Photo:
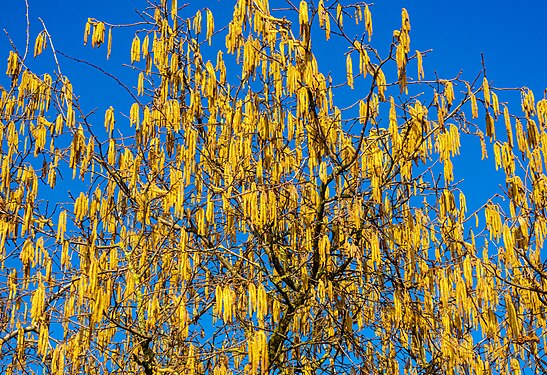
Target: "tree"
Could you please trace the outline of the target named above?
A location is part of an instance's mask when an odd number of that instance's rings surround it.
[[[6,85],[1,88],[0,117],[0,249],[1,253],[0,368],[2,373],[224,374],[229,373],[497,374],[546,371],[545,346],[547,265],[541,252],[547,231],[547,179],[543,165],[547,139],[547,100],[536,101],[532,92],[522,88],[522,114],[511,114],[498,97],[504,90],[491,86],[484,69],[477,80],[425,78],[421,60],[428,54],[410,48],[410,18],[405,8],[386,55],[374,46],[371,8],[364,3],[301,1],[298,8],[288,1],[276,1],[277,10],[265,0],[238,0],[227,27],[217,27],[210,9],[197,11],[163,0],[140,12],[143,22],[123,26],[89,18],[84,36],[94,49],[106,44],[110,56],[113,29],[128,28],[135,31],[130,53],[136,88],[93,63],[57,51],[45,23],[34,44],[34,57],[49,53],[55,62],[50,74],[37,75],[28,66],[30,45],[9,52]],[[459,154],[461,139],[479,139],[485,158],[490,150],[506,186],[472,213],[467,212],[465,195],[455,180],[452,161]],[[66,59],[76,60],[117,81],[133,101],[125,108],[106,108],[104,118],[85,109],[61,67]],[[345,79],[321,70],[314,52],[340,42],[347,46]]]

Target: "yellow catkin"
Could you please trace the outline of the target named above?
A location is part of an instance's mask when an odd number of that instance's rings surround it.
[[[112,44],[112,27],[110,27],[108,33],[107,51],[107,59],[109,59],[111,54]]]
[[[140,72],[138,78],[137,93],[140,97],[141,96],[144,94],[144,73],[142,72]]]
[[[105,114],[105,118],[104,123],[106,131],[110,134],[112,133],[114,126],[115,121],[114,116],[114,110],[112,106],[111,106],[106,110]]]
[[[41,54],[46,47],[47,45],[47,35],[45,31],[41,31],[38,35],[35,41],[34,50],[34,57],[35,57]]]
[[[511,298],[508,294],[505,298],[508,320],[509,331],[511,332],[512,337],[516,338],[520,336],[520,327],[521,325],[518,319],[516,310]]]
[[[486,128],[486,134],[490,139],[491,141],[496,139],[494,118],[492,117],[488,111],[487,111],[485,116]]]
[[[444,93],[446,100],[449,106],[451,106],[455,98],[454,92],[453,85],[451,81],[444,81],[445,90]]]
[[[386,101],[385,93],[386,89],[386,79],[384,73],[381,69],[378,69],[376,73],[377,77],[376,83],[378,88],[378,95],[379,99],[383,102]]]
[[[64,239],[64,235],[66,230],[66,211],[64,210],[59,214],[58,223],[58,228],[57,233],[56,240],[59,244]]]
[[[489,84],[488,81],[485,76],[483,79],[482,89],[483,89],[484,100],[487,107],[491,106],[490,105],[491,99]]]
[[[171,0],[171,16],[172,20],[176,20],[178,11],[178,4],[177,0]]]
[[[105,26],[103,22],[95,22],[94,27],[92,35],[92,47],[94,48],[98,47],[105,42],[104,41]]]
[[[499,105],[499,101],[497,95],[493,92],[491,92],[492,101],[492,105],[495,117],[499,116],[500,112]]]
[[[133,103],[130,109],[130,125],[131,125],[135,124],[138,129],[140,125],[140,108],[138,104],[139,103]]]
[[[418,80],[420,80],[424,78],[423,62],[423,58],[421,52],[417,50],[416,51],[417,65],[418,69],[417,74]]]
[[[136,34],[135,36],[132,43],[131,50],[131,63],[138,62],[140,61],[141,51],[140,40],[139,38]]]
[[[348,86],[352,89],[354,88],[353,70],[353,66],[351,56],[352,55],[348,54],[346,60],[346,74]]]
[[[194,31],[196,34],[200,34],[201,33],[202,21],[202,14],[200,10],[198,10],[195,15],[193,21],[193,27]]]
[[[212,13],[208,8],[206,11],[206,38],[209,44],[210,45],[211,45],[212,39],[213,34],[215,30],[213,14]]]
[[[84,43],[84,45],[87,45],[88,39],[90,34],[91,26],[91,25],[89,18],[85,25],[84,34],[84,39],[83,37]]]
[[[504,121],[506,129],[507,137],[509,145],[512,148],[514,144],[512,128],[511,123],[510,115],[507,107],[505,105],[504,107],[503,113],[504,115]]]
[[[368,40],[370,43],[373,32],[372,19],[372,15],[368,6],[369,5],[365,5],[364,13],[365,25],[366,31],[368,36]]]

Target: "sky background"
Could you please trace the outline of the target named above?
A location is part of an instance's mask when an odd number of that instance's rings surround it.
[[[385,55],[391,41],[393,30],[400,28],[402,6],[406,7],[410,15],[411,27],[411,50],[432,50],[424,60],[426,79],[435,79],[435,73],[442,78],[454,78],[460,71],[462,79],[473,80],[481,70],[481,52],[485,59],[488,79],[494,87],[529,87],[534,91],[536,100],[542,98],[547,87],[547,30],[545,19],[547,12],[547,1],[525,1],[518,4],[504,0],[462,0],[458,1],[420,0],[388,0],[371,4],[374,31],[372,45]],[[113,32],[112,58],[106,62],[106,43],[99,50],[83,45],[83,32],[87,18],[91,17],[113,24],[125,24],[139,21],[140,17],[134,9],[142,9],[146,2],[139,0],[96,0],[92,1],[44,0],[28,0],[30,7],[30,41],[32,49],[37,33],[43,29],[37,17],[41,17],[53,38],[55,48],[78,58],[96,63],[131,86],[136,87],[137,73],[121,64],[129,64],[129,52],[135,29],[116,28]],[[83,65],[61,58],[62,73],[70,78],[76,95],[81,95],[81,102],[85,111],[96,111],[102,124],[102,116],[110,104],[127,112],[133,99],[111,79]],[[475,140],[463,138],[462,155],[454,160],[456,180],[464,179],[463,184],[471,210],[476,208],[495,192],[500,192],[500,185],[505,185],[502,171],[495,172],[493,160],[480,161],[480,148]],[[24,48],[25,36],[25,0],[0,0],[0,58],[3,74],[10,47],[5,29],[18,48]],[[344,78],[347,46],[330,43],[327,49],[315,49],[323,73],[335,70]],[[190,0],[188,9],[180,14],[193,14],[197,8],[210,7],[213,11],[217,28],[226,24],[231,16],[235,1],[204,0],[200,1]],[[37,73],[52,73],[52,56],[49,50],[37,59],[28,58],[29,66]],[[500,95],[500,102],[507,102],[511,112],[521,114],[519,93]],[[409,75],[415,75],[415,63],[409,66]],[[7,76],[0,77],[0,84],[8,84]],[[498,121],[498,133],[502,130]]]
[[[412,50],[432,50],[423,62],[427,79],[433,79],[436,72],[440,78],[452,78],[462,71],[462,79],[473,80],[481,70],[481,53],[484,54],[488,78],[493,87],[528,87],[534,91],[536,100],[542,98],[547,87],[547,1],[540,0],[516,2],[504,0],[467,0],[451,1],[429,0],[388,0],[375,2],[371,8],[374,30],[372,45],[385,54],[391,41],[393,30],[400,28],[402,6],[410,13]],[[96,63],[131,86],[136,87],[137,73],[121,65],[130,63],[130,48],[135,29],[114,29],[113,34],[112,57],[106,62],[106,44],[99,49],[83,45],[84,26],[88,17],[114,24],[127,24],[141,20],[134,8],[141,8],[147,2],[139,0],[96,0],[90,1],[70,0],[28,0],[30,7],[30,40],[31,50],[38,32],[43,29],[37,17],[41,17],[53,39],[55,48],[78,58]],[[84,65],[60,58],[63,74],[69,77],[85,111],[96,111],[101,128],[105,109],[111,105],[127,113],[133,99],[112,80]],[[462,155],[454,160],[456,180],[464,179],[462,187],[466,194],[470,212],[505,185],[503,171],[495,172],[493,157],[485,161],[480,160],[481,152],[477,142],[463,137]],[[7,85],[9,81],[4,74],[8,55],[11,48],[6,31],[19,50],[25,48],[25,0],[0,0],[0,85]],[[235,1],[190,0],[191,8],[210,7],[213,11],[217,28],[226,24],[231,15]],[[330,67],[340,66],[339,74],[345,76],[344,54],[348,47],[331,44],[326,50],[315,49],[319,61]],[[53,60],[49,48],[39,59],[28,58],[28,64],[36,74],[53,73]],[[500,95],[500,102],[508,101],[511,112],[520,113],[520,99],[518,95]],[[409,68],[409,75],[416,74],[412,63]],[[498,121],[498,133],[503,128]]]
[[[400,9],[405,6],[410,14],[412,29],[412,48],[434,50],[434,56],[428,57],[428,65],[435,68],[441,75],[452,75],[460,70],[472,74],[480,68],[480,53],[484,52],[491,80],[501,86],[528,86],[538,93],[543,91],[547,85],[547,29],[544,18],[547,13],[547,1],[522,1],[518,6],[515,2],[504,0],[484,0],[476,1],[391,0],[374,2],[372,8],[375,40],[390,38],[392,30],[400,24]],[[32,42],[39,27],[38,16],[44,20],[58,48],[65,51],[80,52],[83,48],[82,40],[83,30],[87,17],[92,17],[112,23],[124,23],[139,20],[134,10],[145,2],[138,0],[107,0],[84,1],[52,0],[29,0],[31,24],[35,33],[31,35]],[[25,0],[0,0],[2,11],[0,17],[0,29],[7,30],[20,46],[23,41]],[[224,15],[231,15],[234,1],[190,0],[189,4],[225,10]],[[0,38],[0,51],[6,56],[9,48],[5,35]],[[217,18],[223,14],[215,13]]]

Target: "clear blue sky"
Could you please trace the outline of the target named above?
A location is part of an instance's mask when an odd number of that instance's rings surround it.
[[[463,71],[462,78],[472,80],[481,69],[481,52],[485,55],[488,78],[495,87],[528,87],[533,90],[537,99],[543,97],[547,84],[547,30],[545,19],[547,12],[547,1],[526,1],[517,3],[506,0],[470,0],[450,1],[428,0],[391,0],[375,2],[371,7],[374,29],[372,45],[385,52],[392,38],[392,30],[400,28],[400,13],[402,6],[408,9],[412,26],[411,37],[411,50],[433,50],[424,61],[426,78],[434,78],[434,71],[442,78],[450,78]],[[113,50],[111,60],[105,61],[106,49],[104,45],[99,51],[83,45],[83,30],[87,18],[91,17],[114,24],[140,21],[135,8],[142,8],[147,2],[140,0],[105,0],[83,1],[55,0],[28,0],[30,6],[31,46],[41,27],[38,17],[42,18],[52,36],[57,49],[77,57],[99,63],[108,71],[123,78],[132,86],[136,85],[136,75],[120,63],[129,63],[129,51],[134,29],[115,29],[113,33]],[[132,99],[111,80],[84,66],[62,59],[63,73],[71,79],[77,95],[81,95],[86,110],[102,114],[111,104],[116,108],[128,107]],[[482,186],[473,192],[481,203],[504,183],[494,171],[492,159],[479,163],[480,151],[475,144],[470,151],[464,147],[464,153],[456,163],[455,179],[465,178],[464,187]],[[0,29],[5,29],[19,48],[23,48],[25,37],[25,0],[0,0]],[[210,7],[214,11],[217,26],[223,25],[231,14],[235,1],[203,0],[189,0],[190,8]],[[28,62],[37,73],[51,72],[51,54],[47,54],[34,61],[31,57]],[[0,58],[4,65],[10,48],[6,35],[2,33],[0,37]],[[519,112],[520,103],[518,95],[500,96],[500,101],[509,101],[510,111]],[[329,59],[337,47],[330,44],[327,52],[318,59]],[[343,52],[347,51],[345,46],[338,51],[343,72]],[[459,172],[458,168],[470,168],[467,173]],[[0,79],[0,84],[8,83],[5,77]]]
[[[427,79],[433,79],[436,71],[441,78],[451,78],[463,71],[462,78],[472,80],[481,70],[481,53],[484,53],[488,78],[495,87],[528,87],[533,90],[537,99],[543,97],[547,84],[547,29],[545,22],[547,11],[547,1],[528,1],[517,3],[506,0],[470,0],[450,1],[428,0],[391,0],[375,2],[371,7],[374,29],[372,45],[385,53],[392,39],[392,30],[400,28],[400,8],[407,7],[411,22],[411,50],[434,50],[423,60]],[[147,6],[144,0],[105,0],[83,1],[55,0],[28,0],[30,7],[31,35],[31,46],[37,34],[42,29],[38,16],[43,19],[55,43],[55,48],[73,56],[98,63],[109,72],[118,76],[132,87],[136,86],[136,74],[120,64],[129,62],[129,52],[134,29],[115,29],[113,33],[113,49],[110,61],[105,60],[106,46],[96,50],[82,44],[85,21],[90,17],[113,24],[124,24],[141,20],[135,10]],[[85,110],[96,111],[100,116],[111,105],[118,109],[129,107],[133,100],[114,81],[89,68],[61,58],[63,73],[70,78]],[[499,185],[504,185],[503,175],[494,171],[493,160],[480,161],[480,149],[477,142],[464,140],[463,154],[454,161],[456,180],[464,179],[463,187],[466,192],[470,209],[475,209],[496,192],[500,192]],[[0,29],[5,29],[19,48],[23,48],[25,39],[25,0],[0,0]],[[215,15],[217,28],[226,23],[231,14],[235,1],[204,0],[189,0],[188,14],[193,14],[196,8],[210,7]],[[317,50],[320,63],[333,57],[340,58],[340,74],[345,74],[343,54],[348,46],[338,47],[331,43],[325,51]],[[34,60],[28,59],[29,64],[36,73],[52,72],[52,55],[47,53]],[[500,101],[507,101],[511,111],[519,113],[520,102],[518,94],[500,96]],[[5,62],[10,48],[6,34],[0,34],[0,61]],[[7,76],[0,79],[0,84],[7,84]],[[273,8],[277,1],[269,0]]]
[[[453,75],[463,68],[470,77],[480,69],[480,53],[484,52],[490,78],[498,86],[527,86],[533,89],[537,97],[547,86],[547,28],[544,23],[547,12],[547,2],[538,0],[517,2],[505,0],[464,0],[456,1],[412,0],[377,1],[372,8],[375,32],[374,37],[377,42],[390,39],[392,30],[398,27],[400,22],[400,9],[405,6],[410,13],[412,29],[412,48],[423,50],[431,48],[435,53],[427,58],[427,67],[430,72],[435,69],[443,76]],[[82,50],[89,52],[89,48],[83,49],[82,42],[83,29],[88,16],[114,23],[120,23],[139,20],[133,9],[140,7],[143,1],[121,0],[70,1],[66,0],[28,0],[30,7],[30,16],[35,36],[39,28],[38,17],[42,17],[51,33],[58,49],[78,53]],[[0,29],[6,29],[22,47],[25,22],[24,11],[24,0],[0,0]],[[231,14],[234,1],[189,0],[189,4],[227,10],[225,14]],[[0,35],[0,52],[5,60],[9,48],[5,35]],[[123,53],[128,53],[126,45]]]
[[[463,0],[453,1],[431,0],[382,0],[372,6],[374,30],[372,45],[384,53],[392,39],[392,31],[399,28],[401,7],[406,7],[410,13],[412,50],[433,50],[424,61],[426,78],[433,79],[435,70],[441,78],[452,78],[463,70],[462,79],[471,80],[481,71],[481,53],[484,53],[488,78],[495,87],[528,87],[533,90],[537,99],[542,98],[547,87],[547,1],[541,0],[516,2],[505,0]],[[105,45],[98,50],[83,45],[83,32],[87,18],[91,17],[113,24],[132,23],[140,20],[134,8],[142,8],[146,0],[29,0],[31,25],[30,42],[32,48],[37,34],[42,28],[38,17],[42,18],[53,38],[56,49],[85,60],[96,62],[111,73],[120,77],[131,86],[136,86],[136,74],[120,64],[129,62],[129,52],[134,30],[114,29],[111,61],[105,61],[106,51]],[[80,64],[61,59],[63,73],[72,81],[76,95],[81,95],[85,111],[97,110],[99,120],[109,106],[128,109],[132,99],[112,80]],[[500,191],[498,185],[504,185],[503,172],[495,173],[493,159],[480,162],[480,150],[476,143],[462,149],[464,154],[454,162],[456,180],[464,178],[464,187],[471,210],[475,208],[494,193]],[[7,31],[19,50],[25,48],[25,0],[0,0],[0,85],[9,84],[4,74],[10,46],[3,29]],[[187,0],[193,8],[209,7],[213,9],[218,26],[224,25],[231,14],[235,0]],[[37,59],[28,58],[29,65],[37,73],[53,72],[51,54],[47,53]],[[340,70],[345,74],[342,54],[347,48],[336,51],[336,46],[330,45],[328,50],[318,52],[320,61],[329,58],[333,52],[340,52],[341,60]],[[500,96],[501,101],[510,100],[509,108],[517,113],[520,106],[519,95]]]

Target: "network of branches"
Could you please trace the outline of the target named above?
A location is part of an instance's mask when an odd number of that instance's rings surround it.
[[[126,49],[127,75],[112,75],[98,63],[55,49],[55,40],[44,23],[27,16],[27,42],[22,47],[12,43],[0,92],[0,372],[6,374],[344,374],[513,374],[546,372],[547,265],[541,252],[547,232],[547,179],[543,164],[547,155],[547,99],[536,101],[530,89],[520,89],[522,112],[510,113],[501,88],[492,87],[484,69],[474,79],[426,77],[422,63],[430,52],[412,50],[410,15],[402,8],[399,27],[387,47],[374,44],[372,4],[341,1],[237,0],[230,18],[209,10],[160,0],[139,11],[140,23],[121,25],[90,18],[84,27],[84,42],[97,52]],[[492,168],[499,169],[501,188],[470,212],[453,163],[464,140],[477,140],[484,159],[493,154]],[[80,103],[86,92],[78,92],[63,73],[64,64],[79,62],[84,71],[115,80],[127,97],[127,106],[115,108],[97,95],[93,112]],[[333,46],[347,46],[339,71],[324,70],[320,55]],[[121,29],[134,31],[132,45],[117,45],[111,31]],[[48,58],[50,73],[33,73],[31,61]],[[41,31],[34,37],[28,30],[37,21]]]

